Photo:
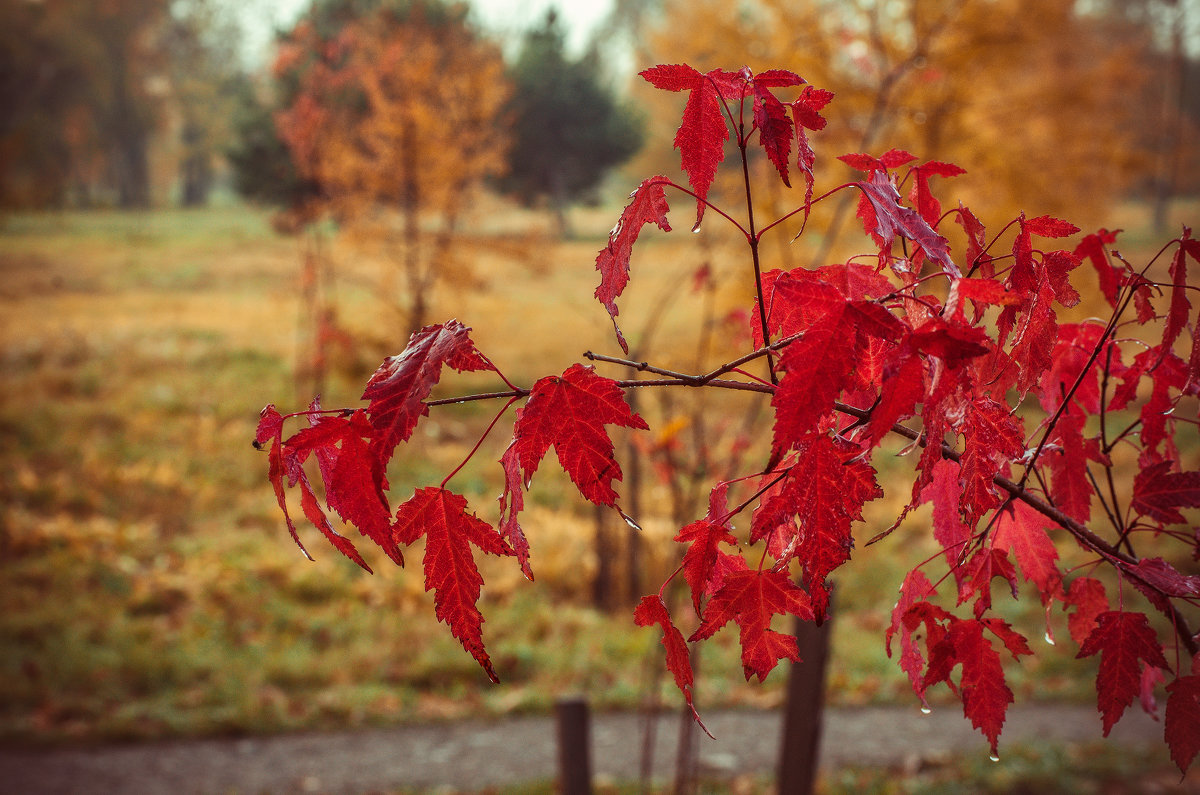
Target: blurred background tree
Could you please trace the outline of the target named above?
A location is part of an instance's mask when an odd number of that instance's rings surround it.
[[[571,60],[566,53],[564,31],[553,8],[548,12],[541,26],[527,31],[510,74],[515,88],[508,110],[511,116],[513,142],[509,157],[509,172],[501,186],[528,204],[541,197],[549,200],[560,233],[568,233],[565,210],[572,201],[590,197],[606,173],[634,155],[642,143],[640,120],[630,109],[620,103],[604,84],[601,69],[602,52],[595,47],[583,57]]]
[[[954,162],[969,171],[954,188],[970,206],[986,207],[993,221],[1020,212],[1065,214],[1085,226],[1103,224],[1106,211],[1150,170],[1161,138],[1162,105],[1177,107],[1196,90],[1173,86],[1177,96],[1165,98],[1155,64],[1164,57],[1161,41],[1156,48],[1152,13],[1134,14],[1130,6],[1176,7],[1176,2],[1078,3],[1073,0],[1013,0],[861,2],[763,0],[752,4],[732,4],[715,0],[663,0],[657,20],[642,30],[638,63],[689,62],[702,69],[746,61],[754,69],[785,64],[816,86],[834,91],[837,109],[820,135],[826,153],[903,148],[922,158]],[[1181,137],[1174,143],[1173,175],[1197,170],[1195,147],[1181,147]],[[849,168],[827,156],[817,164],[820,181],[835,184],[850,176]],[[660,108],[671,104],[639,88],[639,104]],[[844,209],[831,224],[825,252],[848,217]]]

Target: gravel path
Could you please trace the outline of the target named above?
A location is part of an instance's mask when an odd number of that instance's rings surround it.
[[[117,793],[124,795],[205,795],[251,795],[294,792],[369,793],[404,787],[469,789],[555,778],[556,747],[553,720],[546,717],[516,717],[488,722],[469,721],[350,732],[301,734],[245,739],[185,740],[74,749],[38,750],[0,747],[0,793],[24,794]],[[827,710],[821,764],[834,767],[845,764],[896,765],[958,753],[987,754],[986,740],[950,705],[924,716],[915,708],[844,708]],[[758,711],[706,712],[704,720],[717,739],[698,737],[700,765],[709,773],[770,773],[776,765],[781,729],[781,713]],[[1100,720],[1094,706],[1027,705],[1011,707],[1000,745],[1046,741],[1058,743],[1097,741],[1100,736]],[[592,731],[593,769],[597,776],[618,780],[637,779],[643,721],[637,714],[593,714]],[[1136,708],[1130,708],[1107,742],[1123,750],[1161,743],[1162,727]],[[655,776],[670,779],[679,728],[677,713],[661,715],[655,742]]]

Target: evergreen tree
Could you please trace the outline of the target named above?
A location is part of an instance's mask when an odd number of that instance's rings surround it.
[[[527,33],[511,75],[516,88],[510,109],[513,126],[513,143],[509,157],[509,173],[503,186],[527,202],[547,196],[558,218],[561,231],[565,231],[564,209],[570,201],[584,197],[594,189],[608,170],[628,159],[641,145],[641,126],[638,119],[618,102],[603,85],[595,58],[569,59],[565,53],[564,34],[554,10],[549,11],[543,24]]]

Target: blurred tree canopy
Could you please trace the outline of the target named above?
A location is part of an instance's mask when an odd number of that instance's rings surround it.
[[[181,162],[184,203],[202,203],[212,179],[212,157],[229,134],[225,126],[232,85],[242,77],[236,50],[239,40],[236,30],[222,21],[212,0],[41,0],[0,0],[0,205],[11,207],[38,207],[108,203],[124,207],[143,207],[151,204],[155,149]]]
[[[325,215],[358,235],[383,241],[386,259],[398,263],[403,283],[380,291],[395,297],[407,331],[424,326],[430,293],[436,281],[455,272],[454,245],[458,220],[476,187],[504,172],[507,137],[500,118],[511,91],[500,50],[468,25],[466,5],[449,5],[431,0],[323,0],[281,39],[275,69],[281,106],[274,119],[298,179],[289,213],[297,228]]]
[[[922,158],[953,162],[969,171],[954,186],[956,193],[992,217],[1009,217],[1019,211],[1066,214],[1082,223],[1098,222],[1106,206],[1148,169],[1155,153],[1145,140],[1148,124],[1160,118],[1161,92],[1156,89],[1151,61],[1153,29],[1097,2],[1089,14],[1078,13],[1076,0],[868,0],[857,4],[826,0],[763,0],[749,5],[718,0],[664,0],[658,19],[641,38],[645,63],[689,62],[701,69],[749,64],[754,69],[783,66],[836,95],[827,128],[817,135],[818,165],[831,180],[842,181],[850,172],[833,157],[841,153],[903,148]],[[646,104],[665,102],[646,90]]]
[[[586,196],[611,168],[624,162],[639,149],[642,140],[640,120],[602,85],[597,52],[573,61],[565,52],[564,32],[553,9],[549,11],[542,25],[527,32],[511,72],[515,90],[510,106],[513,142],[509,158],[509,173],[502,185],[528,203],[538,197],[549,197],[559,220],[560,231],[566,231],[563,210],[570,200]]]

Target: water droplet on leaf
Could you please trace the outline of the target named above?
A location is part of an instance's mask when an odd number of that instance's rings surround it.
[[[1057,645],[1054,639],[1048,630],[1044,635],[1044,641],[1048,644],[1052,646]]]
[[[999,762],[1000,760],[999,756],[996,754],[991,754],[989,757],[990,761],[995,762]]]
[[[926,715],[931,714],[932,711],[930,707],[926,706],[922,706],[920,710],[922,714]]]

